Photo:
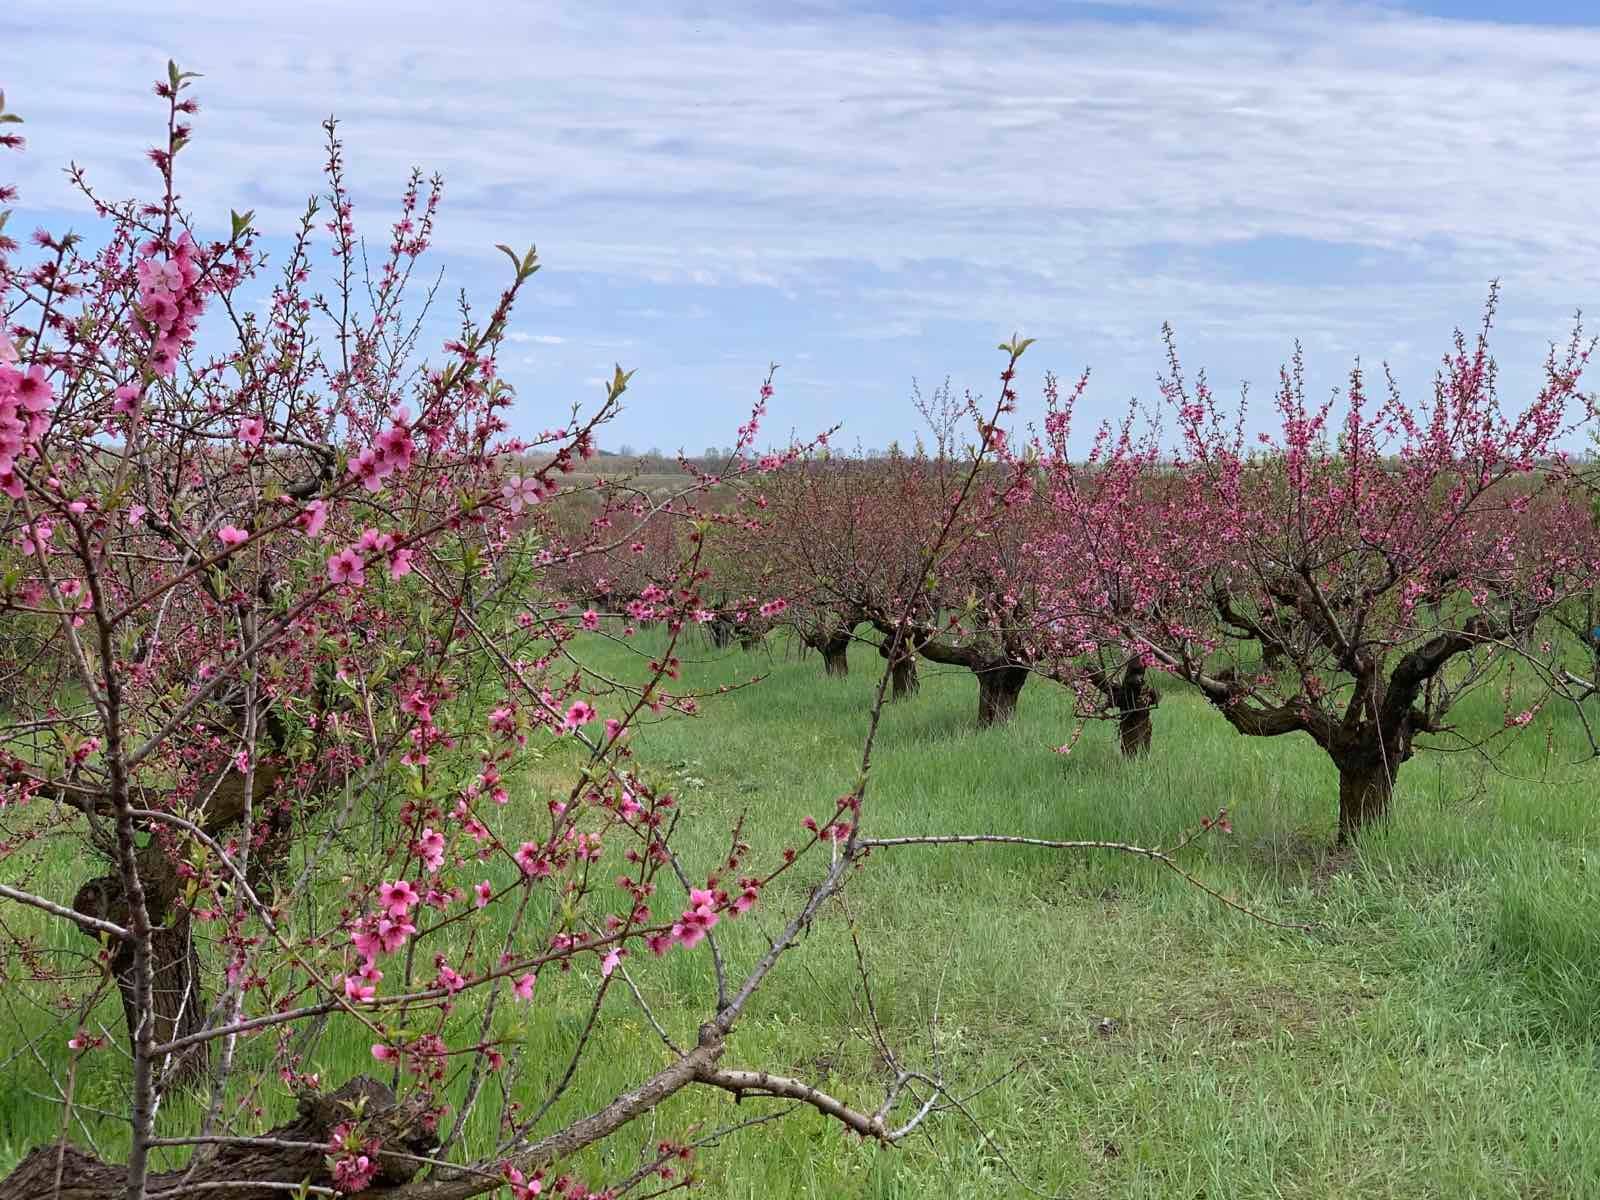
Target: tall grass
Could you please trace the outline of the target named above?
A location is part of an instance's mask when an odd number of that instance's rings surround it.
[[[1121,761],[1111,727],[1091,727],[1069,756],[1054,751],[1071,729],[1067,695],[1031,682],[1011,726],[976,732],[973,677],[925,667],[922,693],[886,711],[868,800],[874,833],[991,832],[1168,843],[1221,805],[1229,807],[1235,833],[1197,844],[1188,865],[1211,885],[1275,918],[1317,923],[1310,937],[1251,922],[1162,871],[1133,859],[998,847],[880,851],[761,993],[728,1050],[727,1063],[794,1072],[870,1108],[881,1098],[886,1068],[870,1044],[845,927],[854,922],[871,969],[878,1014],[904,1061],[941,1068],[989,1139],[953,1111],[896,1151],[860,1145],[812,1112],[736,1134],[697,1164],[710,1197],[984,1197],[1022,1194],[1017,1179],[1045,1193],[1090,1197],[1600,1197],[1600,999],[1599,768],[1575,764],[1583,744],[1571,715],[1549,710],[1494,762],[1472,754],[1421,754],[1400,773],[1393,819],[1349,855],[1332,855],[1337,777],[1324,755],[1304,739],[1242,739],[1191,694],[1168,688],[1158,713],[1154,754],[1139,763]],[[798,840],[803,816],[826,813],[854,779],[879,659],[870,645],[856,648],[847,680],[777,648],[703,653],[685,666],[687,682],[704,688],[766,674],[761,684],[708,699],[699,718],[647,727],[636,734],[640,759],[705,830],[703,871],[741,813],[758,863]],[[13,1084],[0,1095],[0,1167],[59,1129],[61,1111],[40,1061],[60,1063],[65,1034],[22,980],[6,980],[0,1048]],[[623,990],[614,993],[583,1083],[551,1119],[592,1108],[663,1061],[659,1042]],[[695,1092],[578,1164],[597,1183],[627,1173],[642,1146],[749,1118],[760,1106]],[[552,974],[533,1015],[500,1031],[553,1081],[577,1038],[589,990]],[[677,954],[642,975],[651,1004],[673,1035],[690,1038],[712,995],[707,961]],[[784,878],[748,918],[719,929],[733,966],[751,961],[805,880]],[[366,1037],[334,1021],[313,1048],[310,1067],[335,1080],[372,1068]],[[115,1112],[123,1079],[114,1054],[102,1054],[80,1080],[80,1101]],[[69,895],[82,869],[63,855],[43,859],[33,887]],[[637,648],[595,639],[588,648],[598,668],[616,671]],[[83,1128],[114,1152],[121,1126],[84,1109]],[[558,759],[529,775],[530,788],[558,779]],[[289,1097],[269,1078],[260,1093],[281,1111]],[[493,1108],[481,1112],[475,1136],[492,1136]],[[1463,721],[1498,718],[1492,698]],[[175,1128],[188,1114],[182,1097],[165,1114]],[[76,933],[49,933],[59,945],[86,946]],[[121,1018],[109,1004],[98,1014],[115,1033]]]

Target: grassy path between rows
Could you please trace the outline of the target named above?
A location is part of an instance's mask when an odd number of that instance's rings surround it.
[[[972,676],[925,668],[921,694],[886,711],[871,796],[872,833],[994,832],[1167,843],[1223,805],[1235,828],[1190,850],[1186,863],[1209,883],[1276,918],[1317,923],[1311,937],[1257,925],[1146,862],[1004,847],[880,851],[760,996],[730,1047],[728,1062],[798,1073],[869,1110],[881,1099],[885,1065],[868,1040],[845,923],[854,921],[873,975],[877,1008],[897,1052],[913,1066],[939,1061],[954,1091],[980,1091],[969,1107],[1007,1162],[957,1113],[942,1114],[896,1151],[863,1146],[812,1112],[736,1134],[697,1164],[708,1197],[973,1198],[1043,1193],[1087,1198],[1600,1197],[1600,765],[1570,766],[1582,743],[1568,714],[1543,714],[1497,764],[1469,754],[1421,754],[1401,772],[1394,820],[1351,855],[1332,855],[1335,773],[1307,739],[1244,740],[1193,696],[1168,688],[1157,716],[1154,754],[1135,765],[1119,760],[1111,727],[1091,726],[1069,756],[1053,752],[1072,730],[1066,693],[1030,683],[1011,727],[978,733]],[[711,856],[741,812],[757,863],[798,839],[803,816],[827,813],[853,780],[880,660],[871,646],[857,646],[845,681],[775,645],[752,653],[699,651],[684,679],[701,687],[766,673],[760,685],[706,700],[701,716],[640,729],[635,744],[648,773],[677,794]],[[0,988],[0,1170],[58,1129],[59,1111],[35,1054],[59,1060],[65,1035],[15,978]],[[592,1073],[561,1110],[576,1115],[660,1064],[661,1047],[623,989],[613,990]],[[579,1164],[596,1183],[627,1173],[640,1146],[757,1114],[758,1105],[695,1093]],[[556,1076],[583,1019],[588,980],[540,980],[544,1007],[506,1032]],[[711,993],[704,955],[678,954],[644,974],[653,1006],[674,1034],[690,1038]],[[722,929],[730,958],[747,963],[803,880],[776,885],[753,914]],[[118,1124],[89,1110],[118,1107],[120,1072],[112,1056],[80,1080],[85,1126],[112,1151]],[[334,1023],[318,1047],[315,1065],[331,1080],[371,1068],[366,1039]],[[31,886],[70,893],[79,865],[44,857]],[[631,650],[597,640],[589,647],[597,668],[621,670]],[[274,1109],[289,1101],[272,1081],[261,1089]],[[1464,721],[1495,721],[1491,700]]]

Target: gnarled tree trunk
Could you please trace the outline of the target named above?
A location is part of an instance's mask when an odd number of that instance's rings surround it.
[[[1386,762],[1381,756],[1339,762],[1339,793],[1338,844],[1345,845],[1352,843],[1363,828],[1387,816],[1392,795],[1395,773],[1398,767],[1397,758]]]
[[[1153,710],[1159,702],[1158,694],[1146,683],[1146,668],[1135,661],[1127,666],[1122,675],[1110,689],[1110,697],[1118,712],[1119,742],[1123,757],[1133,758],[1149,752],[1153,737]]]
[[[1004,724],[1014,718],[1020,693],[1029,676],[1027,668],[1010,665],[996,665],[976,669],[979,690],[978,701],[978,723],[980,727]]]
[[[411,1155],[427,1155],[437,1139],[425,1118],[425,1104],[418,1098],[397,1103],[390,1089],[366,1077],[358,1077],[331,1094],[301,1098],[297,1119],[266,1134],[265,1138],[302,1145],[225,1144],[213,1153],[202,1146],[189,1168],[150,1174],[146,1191],[151,1195],[227,1197],[231,1200],[277,1200],[294,1195],[302,1181],[327,1189],[332,1183],[325,1156],[332,1128],[352,1117],[353,1105],[364,1100],[359,1127],[390,1149]],[[73,1146],[48,1145],[35,1148],[0,1185],[5,1200],[121,1200],[126,1194],[126,1167],[106,1162]],[[379,1171],[370,1194],[381,1195],[385,1189],[412,1181],[423,1164],[379,1152]]]
[[[825,675],[845,678],[849,672],[848,651],[852,639],[849,632],[836,632],[827,636],[814,644],[822,655]]]
[[[903,646],[898,654],[889,664],[891,678],[890,701],[899,700],[914,694],[920,687],[915,655],[908,648]],[[889,639],[885,638],[879,645],[879,654],[886,660],[890,660]]]
[[[200,1031],[205,1015],[205,1002],[201,985],[199,960],[187,913],[180,909],[169,912],[166,923],[153,927],[151,937],[153,987],[150,1009],[155,1022],[154,1039],[159,1045]],[[74,910],[99,919],[125,924],[127,911],[118,877],[105,875],[81,885],[73,901]],[[136,1042],[140,1015],[135,999],[135,951],[128,942],[117,942],[110,966],[120,993],[130,1045]],[[192,1079],[202,1073],[207,1063],[207,1042],[189,1048],[176,1066],[175,1079]],[[168,909],[158,887],[150,893],[158,912]]]

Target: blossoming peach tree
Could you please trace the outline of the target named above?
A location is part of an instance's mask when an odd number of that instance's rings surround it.
[[[107,201],[73,171],[106,231],[102,244],[39,232],[30,263],[12,240],[0,244],[0,519],[8,658],[3,728],[4,901],[88,935],[89,970],[55,968],[46,930],[8,924],[7,975],[24,963],[73,1027],[42,1050],[60,1069],[64,1132],[71,1125],[74,1079],[125,1070],[129,1127],[125,1163],[108,1163],[62,1144],[33,1154],[6,1185],[7,1195],[174,1195],[225,1183],[235,1195],[348,1192],[404,1183],[417,1195],[538,1194],[547,1169],[694,1081],[736,1091],[773,1089],[718,1065],[725,1037],[782,946],[737,988],[727,979],[698,1045],[593,1117],[551,1132],[545,1116],[568,1088],[585,1049],[542,1102],[506,1107],[493,1145],[462,1149],[474,1110],[519,1064],[503,1033],[508,1009],[537,1003],[536,982],[551,972],[591,972],[598,1006],[626,957],[688,952],[756,902],[770,874],[746,866],[737,838],[721,870],[692,881],[668,841],[675,808],[628,769],[627,733],[640,714],[693,708],[693,696],[672,692],[674,642],[701,602],[700,535],[719,518],[695,499],[782,461],[750,458],[769,384],[724,471],[572,536],[544,517],[628,385],[620,368],[599,405],[530,440],[509,436],[505,414],[515,398],[494,367],[514,301],[539,264],[509,250],[514,276],[485,320],[466,309],[439,360],[417,364],[427,308],[410,305],[407,286],[431,235],[441,188],[413,175],[383,252],[369,269],[330,122],[326,200],[312,204],[271,276],[249,214],[234,214],[225,240],[201,237],[180,204],[175,166],[191,135],[192,77],[175,69],[155,89],[169,107],[166,143],[149,154],[162,186],[152,202]],[[571,643],[600,620],[542,585],[543,573],[588,554],[609,554],[665,515],[684,524],[683,551],[625,600],[629,618],[665,621],[669,648],[632,684],[610,680],[603,714]],[[360,1079],[330,1091],[303,1064],[331,1023],[358,1026],[401,1090]],[[262,1111],[265,1080],[302,1093],[301,1115],[263,1144],[237,1135],[237,1114]],[[569,787],[536,800],[517,781],[524,768],[562,740],[579,747]],[[66,838],[87,870],[71,896],[33,890]],[[333,290],[313,293],[314,235],[331,235]],[[162,1129],[178,1095],[201,1096],[191,1128]],[[97,1019],[107,992],[121,998],[121,1034]],[[156,1169],[175,1147],[198,1147],[180,1170]],[[22,148],[8,115],[5,148]]]
[[[1593,344],[1576,324],[1563,354],[1551,345],[1542,386],[1523,408],[1504,407],[1488,342],[1496,298],[1493,292],[1474,343],[1458,332],[1423,403],[1404,400],[1391,378],[1385,397],[1371,397],[1358,366],[1343,393],[1318,404],[1306,399],[1301,358],[1282,370],[1271,430],[1248,445],[1245,409],[1218,404],[1201,376],[1192,390],[1185,382],[1170,338],[1160,417],[1136,411],[1099,429],[1086,460],[1067,450],[1080,387],[1064,397],[1051,384],[1041,456],[1056,514],[1055,531],[1037,545],[1041,584],[1053,597],[1044,607],[1063,639],[1087,653],[1109,648],[1139,670],[1168,672],[1194,686],[1241,735],[1264,737],[1304,734],[1324,750],[1338,771],[1338,838],[1343,843],[1386,815],[1400,766],[1429,744],[1471,750],[1528,722],[1552,696],[1574,697],[1552,616],[1594,585],[1600,553],[1564,444],[1591,413],[1577,386]],[[1465,696],[1495,688],[1506,701],[1504,726],[1477,729],[1450,719]]]

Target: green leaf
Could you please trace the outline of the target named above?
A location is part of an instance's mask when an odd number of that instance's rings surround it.
[[[233,240],[237,240],[250,228],[250,224],[253,217],[253,210],[248,210],[242,214],[230,210],[230,214]]]
[[[496,248],[505,254],[511,261],[514,268],[520,273],[522,269],[521,261],[515,252],[507,244],[496,244]]]

